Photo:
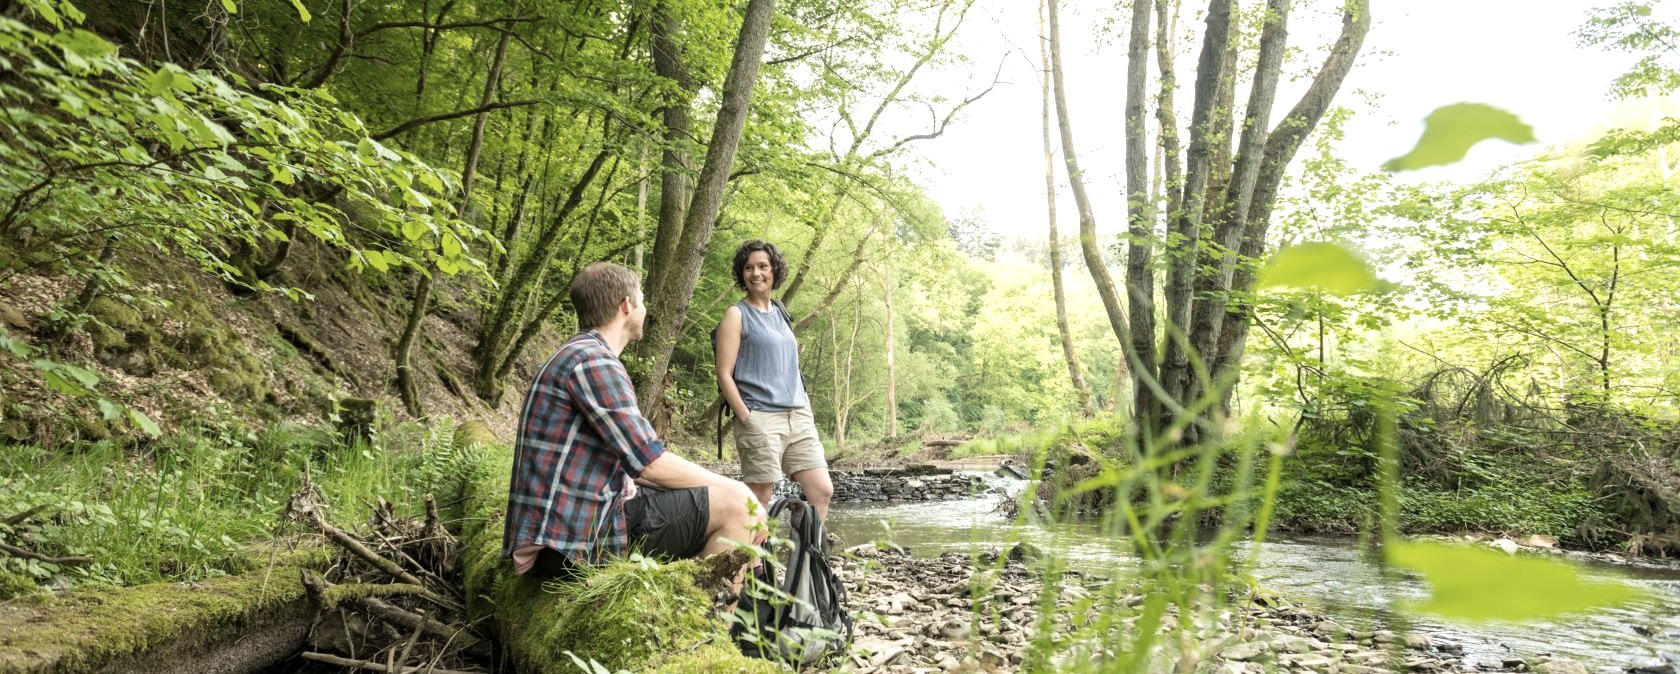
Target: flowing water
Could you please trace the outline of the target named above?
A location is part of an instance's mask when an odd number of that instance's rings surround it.
[[[1467,664],[1498,664],[1505,658],[1550,654],[1575,659],[1593,671],[1621,672],[1630,667],[1659,665],[1667,655],[1672,667],[1680,668],[1680,566],[1591,564],[1587,567],[1591,575],[1641,587],[1648,599],[1601,611],[1521,624],[1491,622],[1463,623],[1425,616],[1407,616],[1406,632],[1429,634],[1436,644],[1461,644]],[[990,495],[969,500],[883,504],[835,503],[827,524],[848,546],[871,540],[889,540],[922,557],[950,551],[970,552],[987,547],[1003,548],[1023,540],[1068,559],[1070,568],[1122,571],[1133,557],[1127,545],[1101,532],[1096,524],[1056,526],[1015,525],[992,511],[999,497]],[[1263,544],[1254,573],[1263,587],[1309,603],[1334,620],[1349,626],[1374,626],[1391,612],[1393,601],[1426,597],[1428,587],[1412,579],[1389,584],[1374,565],[1363,559],[1356,539],[1344,537],[1274,537]],[[1236,546],[1245,554],[1253,547],[1245,542]]]

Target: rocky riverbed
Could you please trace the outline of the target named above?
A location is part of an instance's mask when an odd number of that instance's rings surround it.
[[[1034,557],[1031,547],[1015,548],[997,565],[997,551],[975,557],[950,552],[937,558],[914,558],[897,548],[880,549],[871,544],[852,547],[838,557],[838,570],[852,593],[848,602],[857,622],[854,649],[833,671],[918,674],[941,672],[1012,672],[1022,670],[1035,655],[1030,646],[1038,635],[1042,590],[1046,579],[1026,562]],[[1271,598],[1264,605],[1232,606],[1197,623],[1186,652],[1161,656],[1167,663],[1190,657],[1193,668],[1231,674],[1284,670],[1321,673],[1376,674],[1383,672],[1532,671],[1565,674],[1587,671],[1578,664],[1562,660],[1525,662],[1515,659],[1497,666],[1467,667],[1457,645],[1420,635],[1351,630],[1293,603]],[[1055,581],[1055,614],[1047,624],[1058,644],[1045,664],[1061,670],[1093,657],[1093,645],[1070,638],[1093,613],[1092,599],[1111,583],[1110,579],[1069,571]],[[1119,601],[1134,608],[1143,602],[1142,595],[1122,595]],[[1170,613],[1164,625],[1169,629],[1178,623]]]

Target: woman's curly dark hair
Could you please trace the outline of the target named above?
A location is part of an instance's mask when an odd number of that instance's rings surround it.
[[[769,258],[773,274],[772,289],[779,288],[783,282],[787,271],[786,263],[778,250],[773,244],[760,240],[751,240],[740,245],[735,253],[733,261],[733,270],[735,285],[740,289],[745,290],[744,270],[750,256],[753,252],[764,251]]]

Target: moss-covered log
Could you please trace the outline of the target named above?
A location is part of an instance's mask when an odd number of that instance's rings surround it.
[[[461,504],[464,582],[471,613],[492,627],[521,674],[576,674],[580,670],[573,656],[584,662],[593,660],[613,671],[724,674],[786,671],[767,661],[742,656],[728,637],[726,623],[713,612],[713,600],[693,582],[703,565],[694,561],[660,564],[622,560],[602,566],[575,583],[544,583],[512,574],[510,565],[500,558],[505,508],[512,456],[506,447],[481,445],[485,449],[467,481]]]
[[[316,612],[300,580],[303,570],[324,568],[332,554],[322,544],[307,548],[254,556],[246,573],[191,583],[164,583],[118,588],[85,587],[55,595],[39,594],[15,599],[0,607],[0,672],[71,674],[99,672],[262,672],[294,654],[303,643]]]

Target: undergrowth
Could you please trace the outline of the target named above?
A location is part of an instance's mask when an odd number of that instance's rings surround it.
[[[90,557],[91,563],[58,563],[15,557],[0,557],[0,598],[26,593],[35,585],[56,588],[85,583],[136,584],[163,581],[191,581],[245,570],[240,550],[251,543],[270,539],[286,530],[280,521],[286,502],[307,470],[333,507],[328,517],[339,526],[356,529],[366,522],[378,497],[397,505],[400,514],[418,514],[425,493],[441,491],[448,480],[458,476],[462,454],[453,445],[451,424],[446,421],[432,427],[396,427],[367,441],[344,443],[329,429],[283,424],[248,429],[235,425],[202,426],[140,447],[100,442],[50,450],[28,445],[0,446],[0,519],[35,511],[16,525],[0,525],[0,540],[51,558]]]

